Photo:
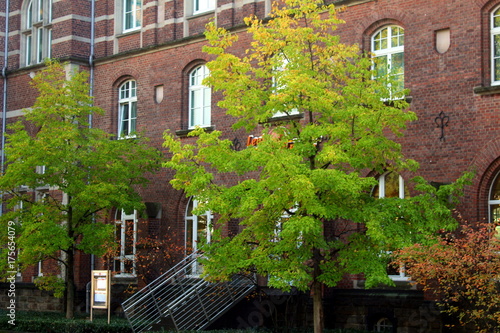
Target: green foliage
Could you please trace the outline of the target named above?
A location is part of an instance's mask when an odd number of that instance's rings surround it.
[[[51,61],[33,79],[32,83],[39,93],[33,108],[24,110],[23,118],[8,127],[7,141],[5,150],[8,166],[0,179],[0,189],[4,194],[3,199],[10,210],[1,217],[3,240],[6,236],[7,225],[15,221],[16,248],[20,249],[16,262],[25,267],[48,258],[53,258],[68,266],[73,264],[61,254],[60,250],[70,256],[76,248],[88,253],[100,255],[114,247],[113,226],[102,224],[109,219],[108,213],[113,207],[131,210],[135,209],[142,210],[143,205],[135,187],[147,184],[145,174],[157,170],[160,165],[160,153],[147,144],[147,140],[138,135],[135,139],[113,140],[109,134],[100,129],[89,127],[89,116],[102,114],[103,110],[93,106],[89,95],[88,76],[86,72],[67,72],[65,65]]]
[[[205,83],[224,95],[218,105],[235,118],[234,130],[244,129],[261,137],[257,144],[237,152],[231,148],[232,133],[194,131],[190,134],[197,139],[184,144],[167,132],[164,144],[173,155],[164,165],[176,172],[171,184],[189,196],[196,196],[200,203],[199,212],[211,210],[218,218],[217,224],[222,225],[236,218],[244,230],[231,238],[218,234],[205,247],[204,273],[208,279],[227,279],[238,272],[256,272],[269,278],[269,285],[285,290],[295,287],[301,290],[309,290],[320,283],[334,287],[346,273],[364,273],[367,287],[393,283],[387,276],[387,252],[421,241],[443,229],[452,230],[457,224],[451,213],[454,198],[470,180],[471,174],[465,174],[458,182],[436,189],[417,177],[411,198],[374,198],[371,191],[377,183],[375,176],[387,171],[411,173],[417,171],[418,163],[403,156],[400,145],[395,139],[403,134],[407,123],[417,119],[403,97],[408,91],[390,91],[391,76],[374,81],[369,57],[361,53],[357,45],[343,45],[334,33],[337,25],[341,23],[333,6],[323,6],[323,1],[287,0],[281,8],[275,4],[269,21],[265,23],[253,17],[246,19],[251,42],[243,56],[232,53],[240,35],[209,25],[206,34],[210,44],[204,50],[217,58],[207,64],[211,72]],[[233,178],[235,182],[228,184],[225,180]]]
[[[107,319],[102,318],[98,318],[91,322],[87,319],[65,319],[60,313],[22,312],[16,313],[15,327],[8,323],[9,317],[3,314],[0,318],[0,330],[7,330],[15,332],[41,332],[64,333],[131,333],[132,330],[126,319],[112,318],[110,324],[107,323]]]
[[[48,276],[43,276],[37,277],[34,281],[35,284],[39,289],[48,291],[53,292],[54,296],[58,298],[62,298],[64,296],[65,286],[65,281],[62,279],[52,275],[46,275]]]

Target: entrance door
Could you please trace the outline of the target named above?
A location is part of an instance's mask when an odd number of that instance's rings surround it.
[[[198,206],[198,201],[192,197],[189,200],[186,210],[185,219],[185,244],[187,252],[190,253],[194,252],[198,250],[200,241],[210,242],[211,238],[211,231],[212,217],[211,213],[207,211],[200,215],[193,214],[193,212]],[[195,263],[192,268],[192,275],[199,275],[202,271],[201,265],[199,263]]]

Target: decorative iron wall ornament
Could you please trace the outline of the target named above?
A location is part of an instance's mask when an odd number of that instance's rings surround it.
[[[441,129],[441,134],[439,138],[440,141],[445,141],[445,139],[444,128],[448,126],[449,120],[449,116],[447,116],[442,110],[436,118],[435,117],[435,122],[437,126],[437,127]]]
[[[236,151],[240,151],[242,148],[242,146],[238,138],[236,137],[232,140],[231,149],[232,149]]]

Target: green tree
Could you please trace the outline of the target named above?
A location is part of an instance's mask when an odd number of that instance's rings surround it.
[[[460,326],[472,328],[477,332],[497,332],[500,324],[500,302],[498,281],[500,277],[500,241],[498,237],[498,233],[493,224],[485,223],[478,223],[474,224],[464,223],[456,231],[443,234],[439,241],[430,245],[415,244],[397,252],[396,261],[397,265],[404,264],[412,279],[437,299],[443,311],[458,319]]]
[[[5,151],[8,165],[0,180],[0,189],[3,194],[3,202],[10,208],[2,217],[3,231],[16,220],[16,247],[19,251],[17,261],[23,268],[47,259],[55,259],[62,267],[65,285],[66,317],[73,318],[74,296],[74,277],[75,251],[79,250],[89,254],[101,255],[114,244],[114,225],[103,223],[111,209],[115,207],[129,211],[142,209],[143,205],[135,186],[146,184],[145,174],[156,170],[160,165],[160,153],[146,144],[146,140],[138,135],[133,139],[113,140],[105,131],[89,126],[89,116],[104,113],[101,109],[93,106],[89,95],[88,76],[86,72],[66,72],[63,64],[52,62],[34,77],[32,83],[39,93],[33,108],[24,110],[23,119],[9,126]],[[43,281],[40,286],[47,288]]]
[[[165,136],[165,145],[172,155],[164,165],[177,171],[170,184],[199,199],[199,212],[210,210],[218,216],[217,225],[223,225],[232,219],[238,219],[243,230],[234,237],[226,237],[218,232],[204,248],[204,273],[207,279],[220,280],[240,272],[254,272],[269,277],[269,285],[286,290],[293,287],[310,292],[313,299],[315,333],[323,330],[322,286],[335,286],[346,273],[365,273],[367,287],[392,283],[386,272],[388,251],[411,244],[440,229],[451,229],[457,224],[450,214],[449,194],[458,192],[465,180],[436,190],[420,178],[416,179],[415,189],[419,194],[407,199],[391,198],[377,200],[370,194],[377,183],[376,178],[365,176],[369,170],[379,174],[389,171],[396,173],[416,170],[418,163],[403,157],[400,144],[393,140],[402,134],[407,123],[416,120],[415,114],[407,110],[408,105],[403,97],[406,91],[390,91],[392,76],[373,80],[370,57],[362,55],[357,45],[343,45],[334,31],[341,22],[333,6],[322,6],[323,1],[299,0],[284,0],[284,6],[273,5],[270,21],[263,22],[253,17],[245,19],[251,40],[246,53],[241,56],[237,54],[239,34],[209,25],[206,34],[210,44],[204,49],[216,59],[208,63],[210,75],[205,82],[224,96],[218,105],[235,118],[234,130],[246,130],[260,137],[257,144],[238,151],[232,149],[230,140],[223,139],[235,133],[207,132],[200,128],[191,134],[197,137],[195,143],[183,144],[168,132]],[[229,185],[226,179],[236,179]]]

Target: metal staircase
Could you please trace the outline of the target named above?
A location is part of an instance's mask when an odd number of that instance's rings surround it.
[[[122,305],[125,314],[134,332],[170,330],[178,331],[183,330],[203,330],[217,319],[235,304],[250,293],[254,289],[255,285],[248,277],[240,275],[234,277],[231,281],[222,283],[210,283],[192,274],[199,254],[194,253],[184,259],[175,266],[129,298]]]

